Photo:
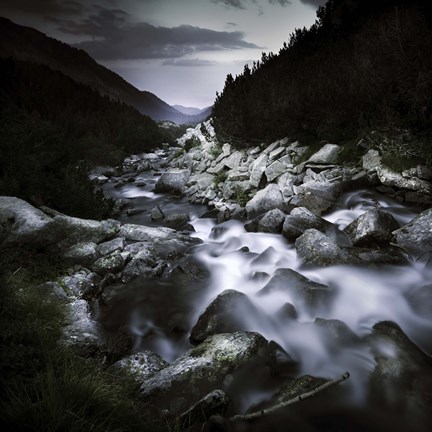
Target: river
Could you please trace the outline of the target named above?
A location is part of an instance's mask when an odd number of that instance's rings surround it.
[[[296,376],[307,374],[332,378],[340,376],[346,369],[352,376],[346,384],[344,403],[361,406],[367,398],[367,380],[376,363],[368,345],[363,343],[352,344],[330,337],[313,321],[317,318],[342,320],[360,339],[371,333],[371,327],[379,321],[388,320],[396,322],[410,338],[427,354],[432,355],[432,314],[420,313],[411,295],[419,288],[430,283],[432,271],[424,262],[412,262],[408,265],[365,267],[343,265],[323,268],[304,268],[297,258],[294,245],[281,235],[246,232],[241,221],[232,220],[217,225],[215,219],[199,217],[208,209],[204,206],[192,205],[187,200],[154,193],[153,188],[161,172],[147,171],[136,177],[146,182],[146,187],[136,187],[133,182],[116,189],[111,182],[104,185],[104,192],[108,197],[128,199],[134,211],[124,212],[117,218],[122,222],[150,225],[161,224],[151,220],[150,210],[158,205],[166,214],[189,213],[195,232],[190,233],[204,242],[193,250],[193,258],[207,269],[209,274],[204,286],[189,287],[183,292],[171,283],[136,279],[124,286],[124,293],[129,292],[128,301],[123,302],[116,313],[111,312],[101,320],[107,331],[115,331],[124,324],[134,336],[134,350],[152,349],[170,363],[191,347],[188,340],[191,328],[212,300],[225,290],[230,289],[246,294],[260,312],[254,316],[241,316],[246,330],[258,332],[268,339],[279,343],[297,364]],[[407,207],[373,190],[358,190],[343,194],[337,207],[323,217],[342,229],[366,210],[377,206],[389,213],[403,226],[418,214],[418,209]],[[309,307],[302,300],[283,291],[275,291],[264,295],[258,294],[279,267],[293,269],[313,281],[333,287],[335,294],[328,307],[316,310]],[[271,389],[241,392],[237,405],[243,413],[250,405],[270,396]],[[294,305],[297,315],[296,319],[282,315],[286,304]],[[173,320],[178,322],[179,331],[173,332]]]

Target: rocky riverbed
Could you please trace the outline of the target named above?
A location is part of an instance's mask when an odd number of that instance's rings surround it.
[[[318,388],[349,371],[351,379],[309,400],[247,424],[246,430],[285,430],[287,424],[305,430],[407,430],[428,430],[431,421],[429,408],[432,401],[432,296],[430,260],[432,248],[431,171],[423,165],[398,173],[383,165],[377,149],[366,149],[359,163],[348,166],[340,162],[341,147],[328,142],[315,152],[288,138],[247,150],[234,150],[229,144],[217,143],[210,121],[189,130],[178,142],[190,150],[171,148],[129,157],[120,168],[100,168],[91,176],[107,196],[116,200],[113,220],[95,221],[73,218],[46,208],[37,209],[14,197],[0,197],[1,245],[26,244],[46,248],[70,264],[70,274],[36,287],[43,294],[67,305],[69,324],[65,327],[63,343],[73,344],[83,356],[106,350],[113,373],[131,374],[141,385],[138,397],[159,409],[161,415],[182,427],[245,430],[243,422],[226,420],[238,414],[270,408]]]

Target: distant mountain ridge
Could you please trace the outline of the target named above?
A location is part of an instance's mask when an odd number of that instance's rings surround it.
[[[181,105],[172,105],[173,108],[182,113],[188,115],[198,115],[204,112],[210,108],[212,107],[206,107],[202,109],[194,107],[188,107]]]
[[[35,29],[18,25],[6,18],[0,17],[0,58],[12,57],[17,59],[46,65],[54,70],[58,70],[78,82],[88,85],[101,93],[132,106],[142,113],[156,120],[168,120],[176,123],[196,125],[210,114],[206,112],[196,115],[186,115],[177,110],[153,94],[147,91],[140,91],[114,72],[99,64],[86,52],[50,37]]]

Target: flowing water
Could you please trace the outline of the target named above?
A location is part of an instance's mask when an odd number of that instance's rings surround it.
[[[343,386],[347,386],[346,396],[350,404],[360,404],[365,400],[366,379],[375,366],[375,360],[366,344],[345,344],[325,335],[320,327],[314,324],[315,318],[342,320],[359,338],[368,335],[375,323],[385,320],[394,320],[425,353],[432,354],[432,314],[418,314],[407,299],[415,289],[428,284],[432,275],[431,269],[419,261],[403,266],[381,266],[374,268],[351,266],[334,266],[326,268],[304,268],[297,258],[294,245],[280,235],[245,232],[242,222],[231,220],[218,225],[215,220],[199,218],[206,207],[189,205],[184,199],[177,199],[151,192],[158,177],[150,173],[140,175],[148,182],[146,188],[138,188],[132,184],[116,189],[109,185],[105,186],[105,193],[110,196],[130,198],[134,208],[144,210],[140,214],[120,216],[121,222],[156,224],[150,220],[148,210],[158,204],[167,214],[189,212],[195,232],[191,234],[204,242],[194,249],[194,258],[206,267],[210,275],[204,286],[192,287],[180,292],[171,284],[158,281],[134,280],[124,287],[135,298],[122,309],[130,331],[135,334],[135,349],[153,349],[168,361],[172,361],[189,348],[188,338],[191,328],[211,301],[225,289],[234,289],[247,295],[261,313],[254,316],[243,316],[246,328],[280,344],[299,365],[297,376],[308,374],[333,378],[348,370],[352,378]],[[313,311],[300,299],[281,291],[263,295],[257,295],[278,268],[290,268],[312,280],[333,287],[336,294],[327,308]],[[378,206],[395,217],[401,226],[418,214],[417,210],[403,206],[389,198],[368,190],[360,190],[343,195],[337,208],[324,217],[341,229],[368,209]],[[239,403],[240,410],[246,410],[251,403],[269,396],[264,391],[244,395]],[[294,305],[298,316],[296,320],[282,318],[279,311],[287,303]],[[182,331],[172,334],[170,320],[178,318]]]

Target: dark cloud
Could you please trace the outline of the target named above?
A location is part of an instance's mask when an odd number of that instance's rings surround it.
[[[97,12],[78,22],[73,19],[58,21],[58,29],[62,32],[77,35],[88,35],[93,39],[74,45],[89,52],[93,57],[105,60],[120,59],[178,58],[201,51],[229,50],[249,48],[260,48],[256,45],[244,40],[244,33],[239,31],[218,31],[186,25],[171,28],[165,27],[159,27],[143,22],[136,23],[129,20],[130,16],[125,11],[118,9],[105,9],[99,6]]]
[[[302,3],[312,6],[316,8],[318,8],[318,6],[320,6],[324,5],[327,1],[328,0],[301,0]]]
[[[2,13],[8,13],[12,12],[36,14],[40,16],[48,17],[52,17],[55,15],[59,15],[65,16],[81,14],[85,8],[82,3],[72,0],[45,0],[41,1],[29,0],[2,0],[0,7]]]
[[[168,59],[164,61],[163,61],[162,65],[186,67],[207,66],[213,66],[218,63],[217,62],[209,60],[205,60],[197,58],[193,58],[195,59]]]
[[[242,9],[246,9],[246,3],[251,2],[257,5],[258,1],[259,0],[211,0],[212,2],[217,4],[221,4],[228,8]],[[287,6],[287,5],[291,4],[291,0],[267,0],[268,3],[272,5],[278,4],[283,7]]]

